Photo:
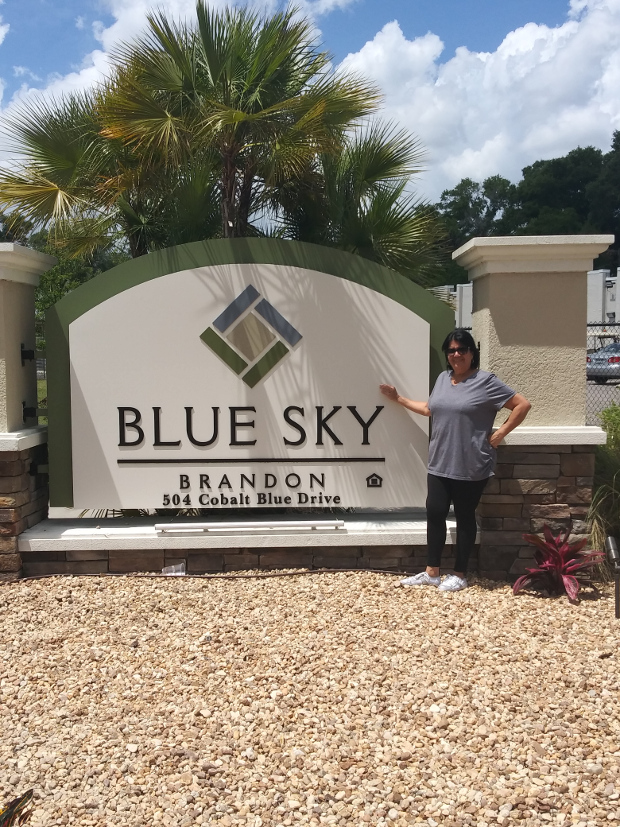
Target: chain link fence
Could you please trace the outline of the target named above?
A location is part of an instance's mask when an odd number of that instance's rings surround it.
[[[586,425],[600,425],[599,413],[613,403],[620,404],[620,324],[606,322],[588,323],[587,336],[587,352],[586,375],[587,379],[586,396]]]

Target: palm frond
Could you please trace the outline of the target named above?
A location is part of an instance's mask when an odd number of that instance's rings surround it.
[[[80,189],[64,189],[32,169],[26,169],[22,175],[0,171],[0,204],[13,210],[20,212],[21,216],[37,224],[45,225],[52,221],[66,220],[79,209],[84,202]]]
[[[361,193],[387,181],[402,179],[419,174],[424,168],[424,153],[418,140],[405,130],[396,128],[392,123],[384,124],[376,121],[361,132],[355,133],[342,157],[342,163],[355,177]]]
[[[50,243],[64,251],[72,258],[80,258],[89,256],[98,250],[108,250],[122,242],[123,236],[122,228],[118,225],[118,216],[114,213],[104,213],[100,215],[82,215],[69,222],[58,222],[51,227],[49,239]]]

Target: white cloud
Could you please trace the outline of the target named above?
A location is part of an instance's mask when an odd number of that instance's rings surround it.
[[[58,98],[64,94],[79,91],[91,87],[101,80],[107,73],[109,69],[108,57],[102,50],[96,50],[88,55],[84,60],[83,65],[66,75],[52,74],[47,77],[44,89],[39,89],[40,83],[33,87],[27,82],[23,83],[13,95],[9,104],[1,110],[0,117],[10,115],[13,108],[20,105],[25,99],[42,95],[49,98]],[[0,158],[7,157],[7,149],[4,140],[0,145]],[[38,80],[37,76],[26,70],[23,76],[28,75],[30,81]],[[20,69],[26,67],[14,67]]]
[[[0,44],[3,42],[8,32],[9,32],[10,26],[9,24],[1,24],[2,18],[0,15]]]
[[[121,42],[128,42],[140,34],[145,28],[147,13],[155,11],[163,11],[166,15],[177,19],[181,19],[194,15],[196,4],[195,0],[166,0],[158,4],[152,0],[105,0],[104,4],[115,21],[112,25],[106,28],[102,26],[96,36],[101,43],[104,50],[108,51]],[[226,0],[217,0],[208,4],[212,7],[222,7],[226,4]]]
[[[75,20],[75,25],[78,30],[82,30],[85,28],[86,22],[86,18],[83,16],[78,16]]]
[[[358,1],[356,0],[307,0],[303,4],[304,9],[314,16],[319,16],[330,12],[336,9],[344,9]]]
[[[613,130],[620,126],[620,0],[566,0],[567,22],[555,28],[530,23],[510,33],[493,53],[475,53],[461,46],[451,59],[442,61],[443,43],[434,32],[407,41],[396,20],[387,24],[358,53],[349,55],[341,65],[372,78],[385,92],[385,115],[412,130],[427,148],[428,170],[421,182],[425,195],[435,201],[443,189],[454,186],[464,175],[480,180],[497,172],[518,181],[522,167],[538,159],[561,155],[578,145],[592,144],[608,150]],[[81,66],[67,75],[50,77],[42,93],[55,96],[90,86],[108,73],[108,54],[118,43],[130,41],[143,31],[147,13],[155,7],[178,19],[194,15],[195,0],[102,0],[113,21],[110,26],[95,22],[92,27],[101,47],[85,57]],[[353,5],[357,0],[301,0],[301,10],[318,18],[332,10]],[[255,0],[253,7],[272,12],[283,5],[279,0]],[[32,83],[26,83],[14,97],[14,103],[33,93]],[[211,0],[211,7],[223,7],[228,0]],[[0,24],[0,43],[9,28]],[[33,81],[24,68],[24,78]]]
[[[34,81],[39,81],[42,79],[25,66],[18,65],[13,67],[13,77],[27,77]]]
[[[89,87],[106,76],[109,70],[108,55],[111,50],[120,43],[129,42],[145,30],[147,14],[156,10],[161,11],[169,17],[180,19],[195,16],[195,0],[164,0],[160,2],[153,0],[102,0],[103,5],[113,19],[113,23],[107,27],[100,21],[93,21],[92,26],[93,36],[101,44],[100,48],[85,56],[80,67],[64,76],[56,75],[51,76],[43,89],[25,84],[15,93],[9,106],[18,103],[28,96],[38,94],[58,96],[65,92],[73,91]],[[252,3],[253,7],[271,12],[281,5],[277,0],[257,0]],[[344,5],[357,0],[314,0],[308,4],[310,8],[316,5]],[[222,8],[229,4],[228,0],[210,0],[209,4],[211,8]],[[0,44],[9,26],[4,26],[0,25]],[[79,16],[76,20],[76,26],[80,29],[85,18]],[[6,107],[0,113],[6,113]]]
[[[571,0],[565,24],[554,28],[531,23],[508,34],[494,53],[476,53],[460,47],[453,58],[443,63],[439,60],[443,45],[434,33],[407,41],[396,21],[388,24],[356,54],[349,55],[341,66],[363,73],[377,82],[385,93],[386,115],[408,127],[427,146],[428,168],[421,183],[426,195],[434,201],[444,188],[452,187],[465,175],[480,180],[497,172],[518,181],[522,167],[539,159],[559,156],[580,145],[594,145],[608,151],[613,130],[620,127],[620,0]]]
[[[102,43],[104,33],[105,31],[105,27],[102,21],[96,20],[92,24],[92,30],[94,38],[98,41]]]

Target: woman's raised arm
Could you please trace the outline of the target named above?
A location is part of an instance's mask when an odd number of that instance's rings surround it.
[[[391,400],[396,402],[402,406],[415,413],[422,416],[430,417],[431,413],[427,402],[414,401],[406,398],[399,395],[395,387],[387,384],[380,384],[380,389],[381,393]]]

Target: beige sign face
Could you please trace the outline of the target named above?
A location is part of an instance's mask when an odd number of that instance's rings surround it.
[[[360,285],[326,274],[283,265],[236,264],[196,268],[152,279],[115,295],[70,323],[72,435],[74,505],[81,508],[244,508],[281,506],[302,508],[331,506],[372,508],[423,507],[425,498],[428,435],[426,419],[413,416],[380,394],[378,384],[388,381],[412,399],[428,398],[429,324],[395,301]]]

